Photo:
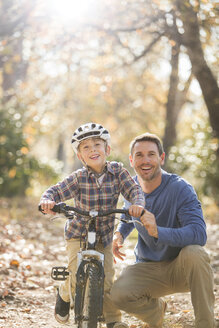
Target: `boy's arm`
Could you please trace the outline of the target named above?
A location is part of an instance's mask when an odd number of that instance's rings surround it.
[[[132,204],[142,206],[144,209],[145,203],[145,201],[143,192],[141,188],[134,180],[131,176],[129,172],[124,168],[122,168],[119,176],[120,180],[120,185],[121,189],[120,189],[122,194],[126,200],[127,200]]]
[[[45,191],[42,196],[40,201],[40,205],[44,204],[43,205],[43,209],[48,210],[46,209],[50,210],[53,207],[55,203],[61,202],[75,197],[78,191],[78,183],[76,175],[73,172],[73,174],[66,178],[62,181],[57,183],[57,184],[52,186]]]

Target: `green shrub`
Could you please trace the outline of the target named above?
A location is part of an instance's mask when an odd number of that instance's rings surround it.
[[[14,110],[6,110],[0,109],[0,192],[1,196],[11,197],[17,195],[24,195],[27,189],[30,185],[33,178],[38,178],[49,177],[51,181],[58,176],[51,167],[47,165],[42,165],[34,156],[30,154],[30,148],[23,130],[23,125],[22,116]]]
[[[186,178],[194,185],[199,196],[201,198],[205,196],[213,197],[218,205],[219,203],[218,197],[219,191],[219,157],[218,148],[219,146],[218,139],[212,137],[212,130],[207,120],[199,118],[195,123],[191,124],[191,132],[189,136],[185,136],[170,150],[168,161],[168,166],[172,172],[178,173]]]

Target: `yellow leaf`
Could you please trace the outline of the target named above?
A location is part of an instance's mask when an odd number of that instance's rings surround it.
[[[16,62],[20,62],[21,60],[21,56],[20,55],[17,55],[13,56],[13,61]]]
[[[12,168],[8,173],[8,175],[10,178],[14,178],[16,174],[16,168]]]
[[[10,266],[19,267],[19,262],[16,260],[11,260],[10,262]]]
[[[169,44],[170,42],[171,46],[175,46],[176,44],[177,43],[173,40],[169,40]]]
[[[8,74],[12,74],[13,70],[12,68],[12,64],[10,62],[6,62],[8,63],[5,63],[4,68],[5,73]]]
[[[23,147],[20,149],[23,155],[24,153],[26,155],[29,151],[27,147]]]
[[[22,309],[21,312],[29,313],[31,310],[30,308],[24,308],[26,309]]]
[[[8,138],[4,135],[0,136],[0,144],[3,144],[1,145],[5,144],[5,143],[7,139]]]

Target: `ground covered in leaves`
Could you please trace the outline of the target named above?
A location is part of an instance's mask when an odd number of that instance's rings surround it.
[[[13,203],[6,199],[0,199],[0,310],[0,328],[39,328],[43,327],[56,328],[64,327],[58,324],[53,317],[55,296],[55,292],[57,284],[50,278],[50,273],[52,266],[59,265],[65,265],[67,261],[65,253],[65,245],[63,235],[63,230],[64,220],[59,220],[52,224],[47,216],[44,216],[37,212],[37,203],[30,200],[18,200]],[[189,293],[187,294],[177,294],[166,297],[168,304],[168,310],[166,314],[163,327],[166,328],[185,328],[194,327],[194,317]],[[215,317],[219,323],[219,224],[212,224],[208,223],[208,241],[206,248],[210,255],[215,276],[215,294],[216,298],[215,311]],[[127,258],[125,262],[118,262],[116,265],[116,271],[117,275],[121,272],[122,268],[133,261],[133,252],[134,240],[128,240],[125,247]],[[132,328],[138,328],[143,327],[142,322],[123,313],[123,320]],[[74,326],[73,312],[70,321],[66,326]]]

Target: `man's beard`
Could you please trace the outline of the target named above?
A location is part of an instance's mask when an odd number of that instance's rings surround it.
[[[143,181],[151,181],[157,177],[161,171],[161,167],[159,165],[155,170],[155,171],[150,174],[145,176],[146,175],[141,175],[140,173],[140,177],[141,177]]]

